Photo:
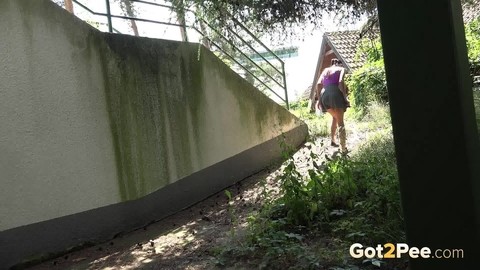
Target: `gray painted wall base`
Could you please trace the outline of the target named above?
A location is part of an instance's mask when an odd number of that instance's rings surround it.
[[[182,179],[138,200],[129,201],[42,222],[7,230],[0,233],[0,269],[6,269],[11,268],[20,269],[32,264],[58,256],[68,251],[63,248],[68,245],[73,249],[110,240],[120,233],[134,230],[166,217],[194,204],[231,185],[271,165],[272,161],[281,159],[280,139],[282,135]],[[304,142],[308,131],[306,126],[302,125],[284,134],[287,144],[296,147]]]

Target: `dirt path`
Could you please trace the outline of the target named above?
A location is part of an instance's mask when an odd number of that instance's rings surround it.
[[[261,194],[264,185],[271,189],[275,190],[278,186],[277,176],[281,173],[281,164],[277,164],[239,182],[228,189],[232,194],[232,201],[233,207],[229,207],[229,202],[224,190],[195,205],[169,217],[141,229],[120,236],[108,242],[70,253],[61,257],[47,261],[41,264],[27,269],[35,270],[46,269],[203,269],[215,269],[215,247],[223,246],[230,238],[232,227],[232,216],[236,217],[236,223],[238,227],[246,226],[246,219],[251,212],[256,210],[262,203]],[[300,172],[306,173],[309,167],[308,159],[311,148],[316,153],[326,152],[331,155],[339,148],[329,147],[320,148],[324,139],[318,139],[313,146],[308,143],[299,149],[294,156],[297,167]],[[348,142],[348,148],[353,150],[360,140],[350,134]],[[232,208],[236,212],[232,213]]]

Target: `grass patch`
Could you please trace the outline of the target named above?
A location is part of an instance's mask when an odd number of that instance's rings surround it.
[[[390,116],[389,107],[384,104],[376,102],[372,102],[369,106],[367,111],[363,112],[359,112],[355,110],[347,110],[345,117],[345,122],[347,123],[348,127],[352,129],[356,132],[365,133],[374,133],[380,131],[391,132],[391,121]]]
[[[308,106],[308,99],[303,101],[299,101],[295,102],[290,105],[291,113],[304,121],[308,125],[309,129],[310,140],[313,140],[318,137],[323,137],[328,136],[329,132],[329,125],[331,120],[327,119],[324,114],[320,116],[310,112],[310,108]]]

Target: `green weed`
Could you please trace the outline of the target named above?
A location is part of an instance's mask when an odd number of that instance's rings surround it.
[[[405,240],[394,148],[388,108],[381,104],[373,104],[360,122],[350,115],[349,122],[352,129],[368,133],[367,139],[352,156],[323,157],[323,153],[319,154],[311,152],[309,160],[312,166],[307,175],[301,174],[292,157],[292,149],[282,142],[285,162],[278,180],[280,184],[280,194],[274,198],[266,190],[262,194],[266,202],[261,209],[249,216],[245,237],[242,242],[225,248],[217,260],[224,265],[233,265],[241,261],[257,266],[261,269],[317,269],[321,266],[340,266],[344,268],[354,263],[348,255],[348,248],[351,243],[358,242],[368,245],[390,242],[401,242]],[[310,121],[319,121],[318,117]]]
[[[299,101],[295,102],[290,105],[291,111],[293,114],[303,120],[307,125],[309,129],[310,140],[314,140],[316,138],[321,137],[328,136],[329,132],[329,122],[331,121],[327,116],[327,114],[317,115],[315,113],[311,113],[308,104],[308,100]]]

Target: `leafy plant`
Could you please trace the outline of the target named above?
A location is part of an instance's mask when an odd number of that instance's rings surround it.
[[[351,208],[348,216],[339,224],[337,233],[341,231],[348,237],[368,243],[378,243],[404,240],[403,215],[401,209],[395,154],[393,144],[393,139],[390,132],[386,133],[379,132],[374,136],[359,150],[358,155],[353,158],[354,165],[352,171],[357,187],[356,197]]]
[[[236,216],[235,209],[233,206],[234,201],[233,200],[232,194],[229,190],[225,190],[224,192],[228,199],[228,207],[227,207],[230,218],[231,221],[233,225],[231,230],[230,231],[231,236],[235,237],[235,228],[238,224],[238,220]]]
[[[474,101],[476,113],[477,126],[480,133],[480,99],[479,84],[474,80],[474,76],[480,76],[480,18],[478,18],[465,25],[466,44],[468,51],[468,57],[470,65],[470,74],[472,77],[472,82],[475,81],[473,94],[474,94]]]
[[[361,57],[365,59],[366,63],[347,78],[347,84],[351,92],[352,107],[358,112],[360,117],[365,114],[370,104],[374,102],[379,102],[388,103],[388,96],[385,73],[382,50],[380,39],[372,40],[367,39],[362,41],[357,53],[356,57]]]
[[[466,43],[468,51],[468,58],[470,63],[476,63],[480,62],[480,19],[476,18],[478,19],[474,20],[469,23],[465,25],[465,29]]]
[[[349,269],[352,263],[362,264],[362,260],[354,263],[345,251],[352,242],[359,242],[369,245],[388,242],[400,242],[405,241],[393,139],[388,109],[384,103],[371,102],[362,118],[350,119],[351,115],[347,113],[349,128],[367,134],[366,139],[357,150],[349,156],[330,156],[321,151],[317,153],[312,149],[323,149],[323,144],[316,145],[310,141],[310,154],[308,159],[309,169],[301,171],[293,156],[294,152],[284,141],[280,141],[285,161],[278,176],[280,191],[275,197],[265,189],[262,193],[262,200],[266,201],[263,207],[249,216],[244,241],[226,249],[220,262],[227,264],[233,261],[246,260],[262,269],[316,269],[327,266]],[[308,123],[317,124],[325,119],[302,111],[308,109],[305,103],[293,103],[292,108],[293,112]],[[371,261],[367,263],[376,265],[381,262]],[[331,243],[328,247],[322,246],[326,241]]]

